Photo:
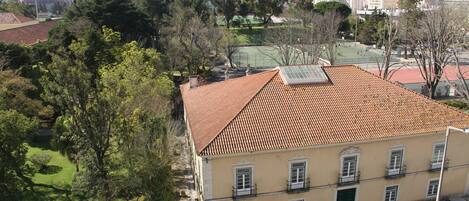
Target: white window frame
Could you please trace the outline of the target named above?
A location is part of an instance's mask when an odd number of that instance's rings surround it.
[[[291,185],[291,188],[294,189],[303,188],[307,178],[308,174],[307,175],[308,169],[308,163],[306,159],[294,159],[289,161],[289,167],[288,180]],[[299,182],[293,183],[291,180],[292,169],[292,165],[295,163],[301,163],[304,162],[305,164],[304,176],[304,180],[303,182]]]
[[[439,179],[440,178],[433,178],[429,180],[428,179],[427,185],[427,189],[426,187],[425,192],[426,198],[435,198],[436,196],[436,192],[435,195],[430,195],[429,196],[428,191],[430,187],[430,183],[434,181],[437,181],[438,183]],[[438,190],[438,185],[437,188]]]
[[[399,194],[400,188],[398,184],[392,184],[394,185],[389,185],[385,186],[384,191],[383,200],[385,201],[389,201],[387,200],[386,199],[386,195],[387,189],[388,187],[392,187],[397,186],[396,201],[399,201]]]
[[[345,154],[341,155],[340,166],[340,171],[339,169],[340,175],[340,176],[344,182],[353,181],[357,176],[359,168],[359,161],[360,157],[358,153],[354,153],[352,154]],[[350,174],[346,176],[343,175],[344,162],[344,158],[349,157],[354,157],[352,156],[356,156],[356,164],[355,171],[353,176],[350,176]]]
[[[405,159],[405,147],[403,146],[397,146],[399,147],[395,147],[389,150],[388,161],[388,174],[390,175],[394,175],[399,174],[400,171],[403,167]],[[401,161],[400,168],[397,168],[391,167],[391,162],[392,158],[391,158],[393,150],[394,151],[399,151],[402,150],[402,156]]]
[[[438,143],[434,143],[432,147],[432,154],[431,163],[432,169],[436,169],[441,168],[442,163],[445,163],[442,160],[443,160],[444,149],[445,143],[443,142],[436,142]],[[441,161],[439,162],[434,162],[435,157],[436,159],[435,153],[436,147],[442,145],[443,145],[443,149],[441,153],[441,157],[442,158],[438,157],[438,161],[441,160]]]
[[[252,165],[238,165],[233,168],[233,185],[238,195],[248,195],[251,193],[255,183],[254,178],[254,166]],[[249,188],[238,189],[237,186],[237,170],[239,169],[243,169],[246,168],[251,168],[251,187]]]

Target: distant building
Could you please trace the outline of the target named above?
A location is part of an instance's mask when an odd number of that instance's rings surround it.
[[[424,80],[418,67],[412,68],[401,69],[393,73],[390,79],[390,81],[396,82],[404,87],[424,95],[427,95],[428,91]],[[457,67],[452,66],[445,67],[445,71],[439,83],[435,93],[436,97],[451,97],[458,96],[461,95],[457,93],[456,87],[459,87]],[[466,81],[467,79],[469,84],[469,65],[461,67],[464,76]],[[378,71],[374,70],[370,70],[371,73],[378,75]]]
[[[443,161],[444,133],[448,125],[464,128],[469,127],[469,117],[462,112],[448,107],[353,66],[334,66],[322,67],[305,65],[301,66],[285,66],[260,73],[200,86],[197,79],[192,78],[189,83],[180,86],[184,103],[184,114],[192,157],[195,184],[200,200],[235,200],[240,199],[266,201],[402,201],[434,199],[438,188],[438,171],[442,166],[446,167],[442,196],[460,195],[469,192],[469,136],[457,134],[451,136],[447,154],[449,161]]]
[[[18,27],[30,25],[39,23],[39,22],[31,18],[19,15],[12,13],[0,13],[0,30],[4,30]]]
[[[47,22],[42,22],[24,26],[19,27],[0,31],[0,41],[4,43],[12,44],[27,45],[32,45],[36,43],[46,41],[48,37],[48,33],[50,29],[51,29],[56,25],[57,21],[45,21]]]

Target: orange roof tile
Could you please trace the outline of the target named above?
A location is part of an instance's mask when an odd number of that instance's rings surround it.
[[[41,23],[24,26],[6,30],[0,31],[0,41],[6,43],[13,44],[26,45],[30,45],[47,40],[49,30],[53,28],[56,25],[57,21],[46,21]]]
[[[17,15],[13,13],[0,13],[0,24],[19,24],[27,22],[34,21],[34,19],[27,17],[19,15]]]
[[[469,121],[465,114],[380,78],[353,66],[322,67],[332,83],[322,84],[285,85],[276,69],[262,73],[190,89],[187,84],[181,87],[187,117],[197,152],[202,155],[218,155],[273,150],[379,139],[401,136],[405,136],[444,130],[448,124],[463,127],[469,126]]]

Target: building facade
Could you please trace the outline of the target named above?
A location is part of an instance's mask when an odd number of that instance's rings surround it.
[[[469,156],[469,137],[456,132],[451,135],[446,162],[442,161],[444,145],[444,131],[447,125],[467,127],[469,122],[465,114],[447,107],[352,66],[327,67],[298,66],[294,67],[281,67],[270,71],[198,87],[194,82],[181,86],[184,102],[188,136],[193,154],[193,167],[196,186],[202,200],[234,200],[238,199],[284,201],[396,201],[425,200],[435,198],[438,185],[438,170],[445,164],[445,174],[442,191],[444,196],[454,196],[469,193]]]

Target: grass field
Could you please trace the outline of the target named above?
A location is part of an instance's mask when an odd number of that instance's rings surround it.
[[[60,187],[70,186],[75,172],[75,165],[71,162],[64,156],[59,153],[59,152],[46,149],[38,147],[29,147],[27,155],[28,158],[37,153],[45,153],[53,157],[48,165],[54,170],[46,174],[38,173],[34,174],[33,180],[35,183],[39,183],[48,184]]]
[[[72,182],[75,172],[75,166],[67,157],[62,155],[57,151],[52,150],[49,143],[51,137],[39,137],[39,139],[36,139],[29,143],[28,148],[27,156],[28,160],[32,155],[39,153],[45,153],[51,156],[51,160],[48,164],[49,167],[47,173],[37,173],[32,177],[33,182],[42,184],[53,185],[54,187],[68,191],[70,191],[71,186]],[[66,193],[61,191],[57,191],[49,188],[41,187],[36,187],[34,192],[29,192],[23,196],[23,200],[28,201],[49,200],[66,201],[70,200],[70,196]]]

